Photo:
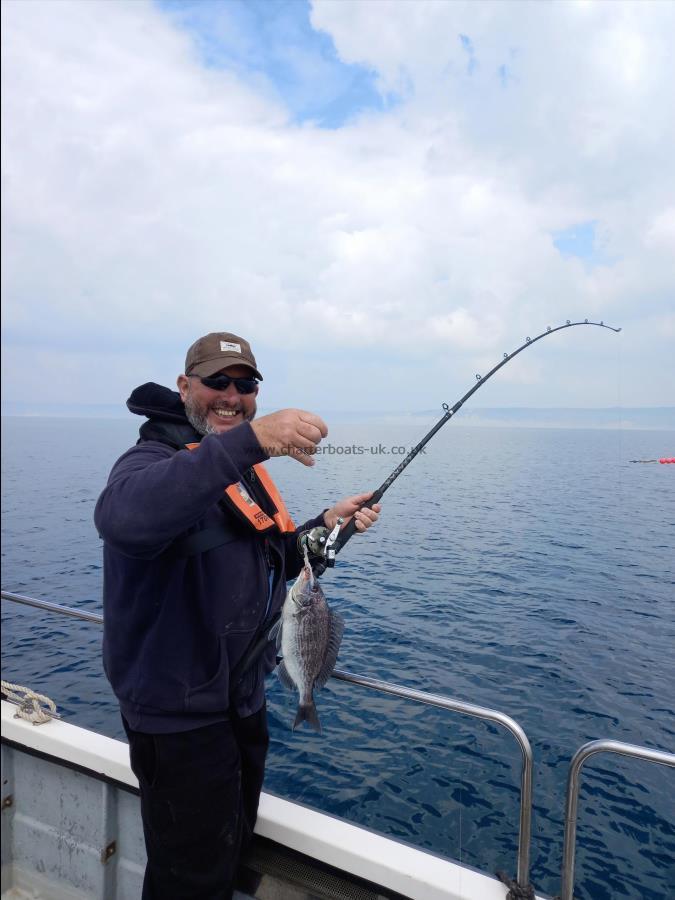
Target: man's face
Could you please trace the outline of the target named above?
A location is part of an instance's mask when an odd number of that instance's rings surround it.
[[[215,390],[204,385],[199,377],[180,375],[177,382],[181,398],[185,406],[186,416],[197,432],[201,434],[222,433],[231,429],[245,421],[252,421],[257,411],[256,399],[258,388],[251,394],[239,394],[234,383],[230,383],[226,390]],[[253,373],[248,367],[235,365],[225,368],[214,375],[222,374],[235,378],[253,378]]]

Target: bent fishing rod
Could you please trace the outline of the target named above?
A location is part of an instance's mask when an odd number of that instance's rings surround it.
[[[594,322],[586,320],[575,322],[568,320],[563,324],[555,327],[548,326],[545,331],[533,338],[528,336],[523,344],[511,353],[504,353],[502,359],[484,376],[476,375],[476,383],[451,407],[447,404],[443,404],[444,414],[441,418],[373,493],[364,506],[369,506],[380,501],[383,495],[432,438],[457,412],[472,395],[477,391],[495,374],[521,352],[536,342],[555,332],[575,326],[588,325],[605,328],[618,334],[622,329],[606,325],[604,321]],[[356,523],[353,517],[339,533],[334,530],[328,539],[323,542],[321,548],[309,548],[315,551],[319,549],[317,564],[313,564],[314,574],[319,575],[335,563],[335,556],[345,545],[356,532]],[[325,545],[332,536],[334,539],[326,549]]]
[[[539,340],[559,330],[582,325],[589,325],[606,328],[617,333],[622,329],[606,325],[603,321],[593,322],[586,319],[578,322],[567,320],[565,324],[553,328],[548,325],[547,330],[533,338],[528,336],[523,344],[511,353],[504,353],[503,358],[484,376],[476,375],[476,383],[451,407],[443,403],[444,415],[399,464],[363,506],[369,506],[378,502],[393,483],[434,436],[457,412],[469,398],[487,382],[492,376],[521,352]],[[314,576],[321,576],[328,567],[334,567],[336,554],[343,548],[357,530],[353,517],[341,531],[341,519],[329,534],[328,528],[318,526],[299,535],[298,545],[301,552],[306,550],[311,558],[311,565]],[[231,691],[235,690],[244,674],[267,647],[275,632],[280,616],[279,612],[254,639],[250,647],[233,670],[230,677]]]

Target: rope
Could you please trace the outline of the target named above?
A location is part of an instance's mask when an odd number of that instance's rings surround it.
[[[536,900],[533,886],[529,885],[522,887],[515,879],[511,879],[506,873],[497,870],[496,875],[499,880],[509,888],[505,900]]]
[[[35,692],[24,686],[7,682],[2,679],[1,686],[3,698],[18,706],[14,718],[21,718],[31,722],[36,726],[48,722],[54,717],[59,718],[56,708],[56,704],[49,697]]]

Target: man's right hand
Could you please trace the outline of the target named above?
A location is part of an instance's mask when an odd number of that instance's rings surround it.
[[[321,439],[327,436],[328,432],[327,426],[320,417],[312,413],[297,409],[285,409],[254,420],[250,424],[260,445],[269,456],[289,456],[308,466],[313,466],[315,462],[313,455]]]

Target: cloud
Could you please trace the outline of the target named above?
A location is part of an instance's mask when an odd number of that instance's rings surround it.
[[[663,248],[671,253],[675,252],[675,206],[671,206],[656,215],[651,223],[648,227],[644,237],[644,242],[647,247]]]
[[[651,377],[654,367],[673,373],[672,348],[658,330],[648,350],[635,336],[672,313],[673,121],[665,114],[675,73],[667,42],[675,14],[671,4],[565,4],[316,2],[306,10],[301,63],[294,64],[294,97],[319,97],[327,109],[340,96],[352,66],[371,72],[382,97],[399,96],[399,105],[365,109],[356,95],[341,127],[323,128],[318,107],[307,119],[274,76],[274,67],[233,58],[230,37],[217,45],[218,60],[205,60],[200,34],[165,7],[143,2],[9,2],[3,4],[3,102],[4,342],[13,351],[28,352],[42,384],[41,399],[121,402],[136,380],[171,380],[180,369],[185,347],[198,335],[221,327],[249,335],[265,365],[266,403],[326,408],[413,408],[432,405],[439,398],[419,395],[418,385],[445,379],[442,395],[464,391],[476,373],[531,334],[569,318],[594,316],[623,325],[625,403],[633,405],[671,403],[666,379]],[[608,332],[564,342],[566,364],[551,347],[559,335],[533,349],[527,377],[493,384],[490,402],[511,405],[600,405],[615,401],[616,357]],[[553,237],[592,221],[603,252],[594,266],[557,251]],[[324,51],[330,41],[334,87],[314,91],[312,81],[323,70],[311,44],[312,33]],[[13,399],[29,400],[33,391],[6,362],[6,390]],[[215,4],[208,13],[224,34],[237,33],[229,4]],[[586,371],[594,393],[560,376],[563,365]],[[98,346],[111,356],[91,371],[91,349]]]

